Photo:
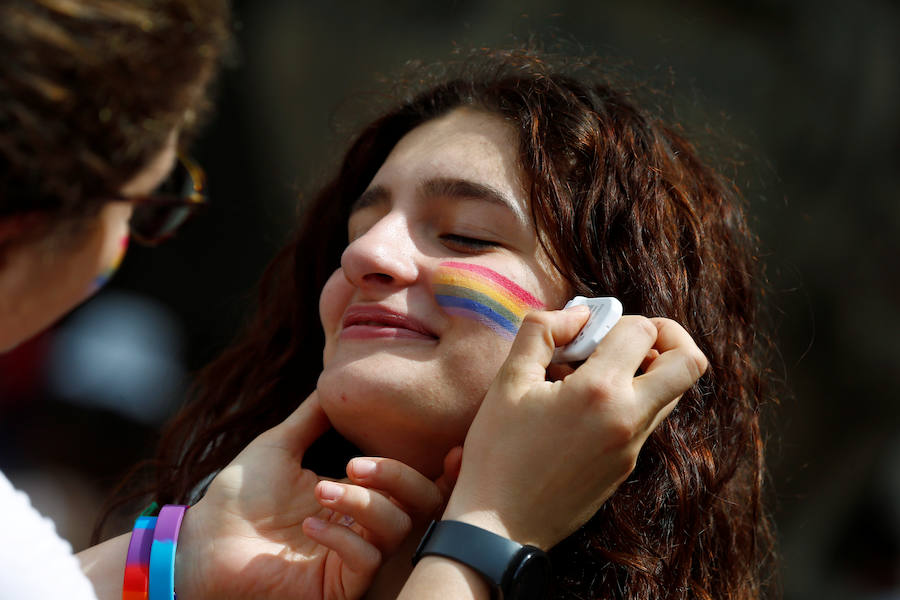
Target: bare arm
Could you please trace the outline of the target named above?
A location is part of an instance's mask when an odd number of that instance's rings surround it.
[[[491,591],[483,577],[471,568],[449,559],[433,556],[426,556],[416,566],[398,598],[402,599],[443,600],[447,598],[452,598],[460,600],[489,600],[491,596]]]
[[[120,600],[122,596],[122,590],[126,555],[130,538],[130,533],[121,535],[84,550],[76,555],[81,565],[83,571],[93,586],[98,600]]]

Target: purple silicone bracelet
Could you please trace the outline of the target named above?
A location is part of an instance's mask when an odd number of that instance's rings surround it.
[[[154,532],[150,558],[149,579],[149,600],[173,600],[175,596],[174,587],[174,565],[178,534],[187,506],[181,505],[164,505],[160,511]]]
[[[136,520],[132,535],[128,546],[123,584],[122,600],[148,600],[148,588],[149,566],[153,533],[157,518],[148,516],[140,516]]]
[[[145,564],[149,562],[150,552],[150,546],[152,542],[152,537],[155,527],[156,517],[138,517],[133,531],[128,550],[126,560],[126,564],[140,563]]]

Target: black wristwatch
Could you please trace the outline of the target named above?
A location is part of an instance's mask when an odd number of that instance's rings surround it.
[[[423,556],[436,555],[452,559],[473,568],[486,578],[492,589],[492,597],[502,600],[535,600],[543,598],[550,580],[550,563],[548,555],[537,547],[521,544],[470,524],[449,520],[431,522],[413,557],[414,566]]]

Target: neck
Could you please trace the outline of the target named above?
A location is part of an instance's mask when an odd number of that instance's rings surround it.
[[[424,523],[415,527],[396,551],[386,559],[377,573],[365,597],[366,600],[392,600],[396,598],[409,576],[413,568],[412,563],[412,558],[420,540],[424,534],[428,524]]]

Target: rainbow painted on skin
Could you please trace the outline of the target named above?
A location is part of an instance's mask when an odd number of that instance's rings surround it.
[[[515,337],[524,316],[532,310],[545,308],[543,303],[512,281],[489,268],[474,264],[450,261],[439,264],[432,288],[438,304],[449,314],[477,320],[505,338],[511,340]]]
[[[91,292],[95,292],[101,288],[109,281],[119,268],[126,254],[129,243],[130,237],[126,234],[120,241],[120,248],[111,265],[109,266],[94,279],[92,283]]]

